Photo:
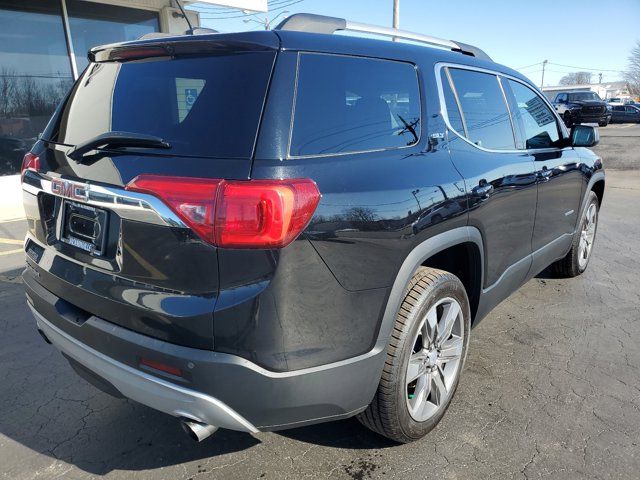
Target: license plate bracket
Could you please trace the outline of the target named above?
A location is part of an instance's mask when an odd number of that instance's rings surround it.
[[[61,221],[60,240],[63,242],[80,249],[92,255],[99,256],[104,256],[107,236],[108,218],[108,212],[91,206],[78,203],[64,199],[61,210]]]

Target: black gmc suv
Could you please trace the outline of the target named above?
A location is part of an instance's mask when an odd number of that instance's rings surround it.
[[[551,264],[560,275],[575,276],[585,271],[591,254],[605,184],[601,160],[587,148],[598,143],[597,127],[577,126],[569,133],[542,94],[520,73],[492,62],[481,50],[461,43],[312,15],[294,15],[273,31],[158,38],[93,48],[90,62],[23,163],[24,204],[28,219],[24,280],[28,301],[42,336],[60,350],[79,374],[110,394],[127,397],[179,418],[193,438],[204,439],[219,427],[249,432],[275,430],[356,416],[369,428],[401,443],[419,439],[437,424],[451,401],[464,363],[472,327],[517,288]],[[425,45],[330,34],[344,28],[407,38]]]

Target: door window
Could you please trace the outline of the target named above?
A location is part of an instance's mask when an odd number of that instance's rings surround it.
[[[462,69],[450,68],[449,72],[460,103],[467,132],[467,138],[476,145],[483,148],[500,150],[515,149],[514,136],[509,112],[496,75]],[[457,132],[463,136],[464,132]]]
[[[417,72],[413,65],[401,62],[333,55],[304,53],[300,55],[293,125],[290,152],[291,156],[308,156],[358,152],[399,148],[417,144],[420,134],[420,99]]]
[[[561,137],[559,131],[555,115],[540,96],[530,88],[516,81],[508,80],[508,83],[515,98],[515,104],[517,107],[513,113],[514,119],[518,123],[523,134],[526,149],[551,148],[557,146]]]

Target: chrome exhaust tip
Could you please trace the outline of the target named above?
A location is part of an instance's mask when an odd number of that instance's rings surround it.
[[[204,440],[217,431],[218,427],[199,422],[192,420],[182,420],[181,425],[183,429],[187,434],[191,438],[195,441],[200,442]]]

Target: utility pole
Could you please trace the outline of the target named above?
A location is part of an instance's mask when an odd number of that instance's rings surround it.
[[[399,4],[400,0],[393,0],[393,21],[392,25],[394,29],[398,29],[399,28],[399,24],[400,6]],[[393,37],[393,41],[397,41],[397,37]]]
[[[601,73],[597,74],[599,75],[599,82],[597,83],[601,84],[602,82],[602,78],[603,74]]]
[[[548,62],[549,61],[545,59],[542,63],[542,74],[541,85],[541,89],[544,85],[544,77],[546,65]]]

